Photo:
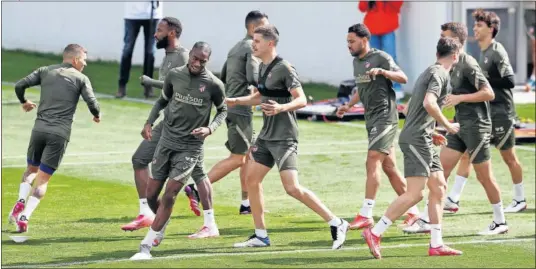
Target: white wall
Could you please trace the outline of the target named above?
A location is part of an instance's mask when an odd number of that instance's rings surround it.
[[[182,43],[189,48],[195,41],[204,40],[213,46],[213,54],[209,67],[218,71],[224,62],[227,51],[245,34],[244,17],[251,9],[260,9],[268,14],[272,23],[279,27],[281,37],[279,53],[295,65],[302,78],[337,84],[344,79],[352,78],[352,69],[351,58],[346,47],[346,35],[348,26],[362,21],[364,15],[357,11],[357,2],[278,2],[274,3],[258,2],[200,2],[164,2],[164,15],[179,17],[184,27]],[[89,57],[114,60],[119,60],[123,43],[123,2],[45,2],[2,2],[2,46],[6,48],[16,48],[59,53],[67,43],[81,43],[89,49]],[[439,36],[439,25],[447,20],[449,3],[435,2],[404,2],[401,18],[401,27],[398,32],[398,62],[410,78],[409,87],[421,71],[434,61],[435,43]],[[141,32],[136,44],[133,61],[140,64],[143,59],[143,41]],[[158,50],[155,63],[159,64],[164,51]]]

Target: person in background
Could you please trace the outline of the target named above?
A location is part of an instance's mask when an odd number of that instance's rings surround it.
[[[363,23],[367,26],[371,33],[370,43],[371,47],[384,51],[392,56],[393,60],[397,63],[396,52],[396,41],[395,32],[399,26],[399,14],[403,1],[359,1],[358,9],[365,14]],[[398,83],[394,83],[394,88],[397,93],[397,98],[400,98],[399,93],[401,90],[401,85]]]
[[[154,34],[158,21],[163,18],[162,2],[158,1],[145,1],[141,2],[126,2],[124,20],[125,25],[124,30],[124,44],[120,64],[120,71],[118,84],[117,98],[121,98],[125,97],[127,91],[126,86],[129,80],[132,61],[132,57],[136,41],[141,27],[143,27],[144,39],[144,54],[143,75],[153,78],[155,46]],[[144,86],[144,96],[147,98],[153,97],[152,87],[148,86]]]
[[[528,34],[529,38],[529,42],[531,42],[531,47],[532,49],[530,53],[532,56],[532,73],[528,76],[528,80],[525,87],[525,91],[529,92],[530,90],[535,91],[536,83],[536,51],[536,22],[535,24],[529,27]]]

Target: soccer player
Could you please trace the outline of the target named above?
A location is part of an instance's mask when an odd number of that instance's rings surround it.
[[[347,39],[349,51],[353,57],[354,75],[357,86],[357,93],[353,95],[348,103],[339,107],[337,111],[337,116],[342,118],[346,111],[361,100],[365,109],[365,118],[369,141],[366,165],[367,177],[364,203],[360,211],[350,225],[350,229],[360,229],[374,225],[372,211],[380,183],[380,175],[379,170],[381,166],[396,193],[401,196],[406,190],[406,181],[401,175],[396,166],[394,142],[398,125],[398,114],[392,80],[401,83],[407,83],[407,78],[403,71],[396,65],[391,56],[384,52],[370,47],[370,30],[363,24],[359,23],[349,27]],[[418,219],[419,209],[415,206],[410,209],[405,224],[410,225]]]
[[[212,167],[208,174],[211,183],[215,183],[237,168],[240,168],[240,178],[242,193],[242,201],[239,210],[239,214],[250,214],[251,210],[247,190],[245,165],[248,151],[252,142],[253,137],[252,114],[251,106],[246,106],[238,105],[234,107],[229,107],[226,121],[228,133],[227,134],[228,139],[225,145],[230,152],[230,156],[222,160]],[[252,39],[255,28],[261,26],[268,24],[268,16],[260,11],[255,10],[248,13],[245,19],[245,24],[247,31],[246,37],[239,41],[229,52],[221,74],[221,79],[226,85],[226,96],[231,98],[236,97],[246,96],[251,94],[250,86],[255,85],[258,74],[259,61],[252,54]],[[188,186],[193,189],[193,185]]]
[[[479,64],[485,76],[489,82],[495,94],[495,99],[490,104],[492,127],[491,143],[499,150],[503,160],[509,169],[514,187],[514,197],[512,202],[509,206],[505,208],[504,212],[509,213],[521,212],[527,208],[527,203],[524,195],[523,182],[523,175],[522,168],[515,152],[515,139],[514,124],[517,117],[511,89],[514,88],[514,74],[507,53],[502,44],[496,41],[495,38],[500,29],[500,19],[495,12],[478,9],[472,13],[475,20],[473,29],[475,37],[481,49]],[[458,166],[458,171],[456,176],[454,185],[445,202],[445,210],[456,213],[459,209],[459,200],[465,184],[470,172],[471,166],[467,152],[465,153]]]
[[[23,174],[20,186],[18,200],[9,215],[10,222],[16,222],[17,232],[27,232],[29,219],[46,193],[48,183],[54,172],[58,169],[70,139],[73,118],[81,95],[86,103],[96,123],[100,123],[100,106],[94,94],[90,80],[81,72],[86,65],[87,53],[85,48],[77,44],[68,44],[63,51],[63,62],[59,64],[41,67],[19,81],[15,85],[15,91],[24,111],[28,112],[35,108],[36,104],[24,97],[25,90],[30,87],[41,84],[40,99],[37,115],[30,139],[27,155],[27,169]]]
[[[450,73],[450,81],[452,88],[452,94],[447,95],[445,103],[446,107],[455,106],[455,121],[460,124],[460,131],[456,134],[447,134],[447,147],[443,147],[440,153],[440,160],[444,170],[444,176],[446,180],[466,150],[469,155],[469,160],[473,165],[477,178],[484,188],[493,210],[493,220],[486,230],[481,231],[478,235],[490,235],[506,233],[508,229],[501,200],[501,194],[492,172],[489,147],[491,132],[491,120],[489,102],[495,98],[495,94],[477,62],[474,58],[462,51],[459,56],[459,60],[452,69]],[[461,23],[449,22],[441,26],[441,36],[456,38],[463,45],[467,37],[467,27]],[[404,228],[404,232],[411,233],[426,233],[431,231],[428,216],[422,216],[411,226]]]
[[[152,160],[155,151],[160,138],[164,122],[162,120],[152,129],[152,140],[142,140],[132,157],[132,163],[134,171],[134,179],[138,193],[140,209],[139,214],[133,221],[121,227],[122,230],[129,231],[137,230],[151,225],[156,214],[151,210],[147,200],[147,183],[149,180],[149,172],[148,165]],[[182,24],[177,18],[169,17],[164,17],[158,24],[155,35],[157,49],[165,49],[166,53],[161,65],[159,72],[159,80],[154,80],[146,76],[142,76],[142,84],[162,89],[165,77],[171,69],[185,65],[188,60],[188,50],[181,46],[179,41],[182,31]]]
[[[261,59],[259,71],[258,91],[248,96],[230,98],[226,100],[229,106],[242,105],[246,106],[261,105],[263,113],[263,127],[251,150],[251,159],[247,164],[247,179],[248,191],[255,228],[255,233],[244,242],[236,243],[233,247],[269,247],[270,243],[264,218],[264,205],[262,189],[262,182],[264,178],[274,165],[277,164],[282,183],[287,193],[313,210],[330,225],[333,242],[332,249],[341,248],[345,240],[349,222],[335,216],[311,191],[301,186],[298,181],[297,162],[298,128],[295,110],[304,107],[306,103],[306,98],[297,74],[293,66],[287,61],[278,56],[276,49],[279,39],[279,33],[275,26],[271,25],[256,27],[253,37],[253,55]]]
[[[443,37],[437,42],[436,53],[437,61],[426,69],[417,79],[408,108],[405,123],[399,138],[399,144],[404,156],[404,176],[409,184],[406,192],[398,197],[388,208],[384,215],[373,228],[366,228],[362,234],[373,256],[381,260],[380,246],[381,236],[393,222],[411,207],[423,199],[424,186],[428,185],[429,191],[429,204],[428,208],[431,218],[432,235],[428,253],[431,256],[461,255],[460,251],[451,249],[443,244],[441,231],[442,203],[445,197],[446,184],[438,154],[433,147],[433,141],[446,140],[440,135],[434,133],[435,124],[436,120],[447,129],[449,133],[456,134],[459,130],[459,125],[450,123],[446,117],[441,113],[442,102],[448,93],[447,89],[450,70],[457,60],[461,44],[453,38]]]
[[[161,242],[164,235],[163,229],[169,219],[173,209],[175,198],[190,176],[198,186],[210,189],[207,193],[211,194],[211,186],[207,176],[204,171],[203,148],[205,138],[213,133],[224,122],[227,112],[227,107],[225,103],[225,91],[223,83],[205,67],[211,54],[211,47],[206,42],[196,42],[190,52],[188,64],[169,71],[165,78],[161,101],[155,104],[144,127],[144,137],[151,139],[151,126],[157,118],[160,111],[165,107],[165,118],[161,138],[158,144],[152,163],[152,179],[148,186],[148,198],[157,199],[151,191],[155,186],[163,186],[163,184],[154,184],[155,180],[163,183],[169,176],[164,193],[159,204],[155,219],[140,246],[140,252],[134,255],[131,259],[148,259],[152,257],[150,253],[153,244]],[[213,103],[217,107],[217,112],[213,120],[209,123]]]

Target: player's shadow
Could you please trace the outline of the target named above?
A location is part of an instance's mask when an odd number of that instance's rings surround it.
[[[75,237],[62,237],[54,238],[50,237],[35,239],[29,238],[23,245],[51,245],[59,243],[80,243],[101,242],[108,242],[123,241],[136,240],[140,240],[139,236],[120,236],[114,237],[110,236],[102,237]],[[10,245],[21,244],[16,243],[11,240],[2,240],[2,245]]]
[[[114,224],[126,224],[130,222],[134,219],[132,216],[122,216],[124,217],[110,218],[104,218],[100,217],[94,218],[90,218],[80,219],[73,222],[82,223],[93,223],[98,224],[103,223]],[[190,215],[180,216],[174,215],[176,216],[171,216],[171,219],[178,219],[182,220],[189,219],[198,218],[200,217]]]
[[[309,232],[326,231],[330,231],[324,226],[322,227],[277,227],[269,228],[269,233],[290,233]],[[235,235],[243,235],[245,236],[253,234],[255,228],[248,228],[222,227],[224,228],[219,228],[220,234]]]
[[[299,257],[277,258],[273,257],[265,259],[252,259],[245,261],[250,264],[256,263],[260,263],[268,265],[279,266],[289,266],[307,267],[318,268],[323,267],[319,265],[340,263],[351,262],[357,262],[355,261],[374,259],[372,256],[368,257],[360,256],[353,257],[338,257],[334,258],[320,257]]]

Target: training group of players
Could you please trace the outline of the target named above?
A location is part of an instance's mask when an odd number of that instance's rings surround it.
[[[431,233],[429,256],[462,255],[461,251],[450,248],[443,243],[441,227],[443,210],[456,212],[462,190],[472,165],[479,181],[485,190],[493,210],[493,221],[480,235],[502,234],[508,231],[504,212],[521,212],[527,207],[522,186],[522,171],[514,150],[515,139],[513,130],[516,114],[511,90],[514,86],[512,69],[505,48],[494,39],[500,28],[500,18],[493,12],[478,10],[473,13],[475,38],[481,49],[480,61],[463,52],[463,45],[467,39],[467,27],[461,23],[449,22],[442,25],[436,48],[436,62],[424,70],[417,80],[407,107],[405,124],[399,136],[399,145],[404,157],[404,176],[396,168],[395,147],[398,119],[393,82],[406,83],[408,78],[387,53],[370,47],[370,31],[361,23],[349,27],[347,37],[348,48],[352,56],[357,89],[348,103],[338,108],[337,113],[339,117],[360,101],[364,105],[369,141],[366,168],[365,198],[361,210],[351,223],[337,216],[312,192],[298,183],[298,125],[295,111],[305,106],[307,101],[295,68],[276,53],[280,33],[268,20],[268,16],[260,11],[249,11],[245,20],[247,35],[230,50],[219,79],[205,67],[211,56],[211,45],[198,41],[190,51],[179,44],[183,26],[177,18],[166,17],[159,22],[155,35],[157,48],[165,49],[166,54],[160,67],[158,80],[143,76],[140,83],[161,89],[161,95],[151,110],[141,133],[143,139],[132,157],[135,182],[139,197],[140,211],[136,219],[120,228],[130,231],[150,227],[137,252],[131,259],[151,259],[150,250],[162,243],[178,192],[184,187],[194,213],[200,216],[199,201],[203,209],[204,225],[189,238],[219,237],[212,202],[212,184],[239,168],[242,196],[239,214],[252,214],[256,231],[248,238],[234,247],[267,247],[271,245],[264,218],[264,203],[261,183],[273,166],[277,166],[285,191],[318,214],[330,227],[334,250],[343,247],[348,229],[364,229],[362,235],[374,257],[381,258],[380,243],[382,235],[395,220],[406,213],[404,232],[410,233]],[[50,178],[59,166],[69,140],[73,117],[80,95],[86,103],[96,122],[100,122],[100,109],[89,80],[82,72],[86,64],[86,49],[80,45],[71,44],[64,48],[62,64],[41,67],[16,83],[15,90],[24,110],[29,111],[38,106],[24,97],[25,89],[37,85],[41,85],[41,95],[27,153],[27,168],[22,177],[18,199],[9,216],[19,233],[28,232],[28,220],[45,194]],[[492,172],[490,157],[490,144],[496,145],[510,170],[514,186],[513,203],[503,209],[500,191]],[[207,173],[204,169],[204,139],[216,131],[223,122],[227,124],[229,157],[220,161]],[[378,222],[374,224],[372,213],[380,181],[380,168],[384,171],[398,196]],[[263,113],[263,127],[254,139],[251,106],[260,105]],[[446,194],[447,180],[459,161],[458,175],[451,193]],[[442,107],[455,107],[455,122],[450,122],[442,113]],[[426,207],[420,214],[416,204],[422,200],[426,185],[429,190]],[[436,123],[444,127],[448,133],[445,137],[435,131]],[[218,110],[210,121],[212,105]],[[162,109],[164,113],[163,119],[156,123]],[[195,184],[186,185],[190,176]],[[433,146],[442,146],[439,154]]]

